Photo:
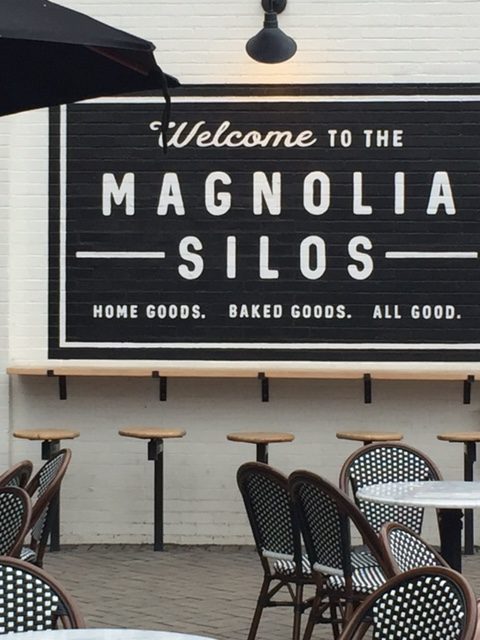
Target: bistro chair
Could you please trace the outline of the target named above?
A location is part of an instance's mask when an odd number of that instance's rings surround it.
[[[441,480],[442,476],[434,463],[421,452],[407,445],[395,443],[383,443],[364,446],[354,452],[345,462],[340,473],[339,485],[344,492],[353,496],[355,502],[370,524],[374,531],[378,533],[382,525],[387,522],[396,522],[406,525],[417,533],[421,533],[423,522],[424,511],[423,507],[402,506],[376,503],[360,499],[356,496],[357,490],[365,486],[380,483],[411,481]]]
[[[312,572],[307,557],[302,557],[300,533],[295,521],[288,488],[288,479],[283,474],[264,463],[250,462],[242,465],[237,471],[237,482],[243,499],[258,553],[264,572],[264,576],[247,640],[254,640],[264,608],[276,606],[291,606],[294,612],[293,631],[293,640],[297,640],[300,636],[301,615],[308,606],[303,597],[305,584],[313,584]],[[283,587],[287,588],[290,600],[282,601],[273,598]]]
[[[417,568],[432,566],[449,566],[442,556],[417,534],[406,526],[396,523],[387,523],[382,526],[379,534],[380,540],[384,548],[385,561],[393,574],[397,574]]]
[[[30,524],[30,543],[23,547],[21,553],[21,558],[40,567],[43,565],[43,559],[48,539],[57,511],[59,494],[61,483],[71,459],[71,449],[62,449],[43,465],[37,473],[26,486],[27,493],[31,496],[33,504],[32,509],[32,516]]]
[[[20,632],[50,630],[61,628],[79,628],[85,626],[83,618],[76,604],[59,583],[41,569],[19,559],[0,557],[0,634],[7,634],[13,632]]]
[[[315,623],[327,621],[323,616],[325,598],[329,601],[332,626],[334,637],[338,637],[339,629],[351,616],[354,608],[358,603],[384,583],[387,575],[393,575],[385,571],[383,552],[379,539],[362,514],[348,497],[331,483],[308,471],[300,470],[292,473],[289,478],[289,487],[313,574],[317,590],[305,631],[304,640],[310,640]],[[353,550],[351,543],[351,529],[352,523],[363,539],[366,546],[361,550]]]
[[[22,488],[26,486],[30,478],[33,468],[32,462],[28,460],[24,460],[16,464],[0,475],[0,487],[11,486],[16,486]]]
[[[0,487],[0,555],[5,556],[19,556],[24,539],[30,523],[32,510],[30,497],[25,490],[19,487]]]
[[[461,575],[451,569],[444,567],[428,567],[415,569],[395,576],[386,582],[382,587],[363,602],[357,609],[341,635],[339,640],[359,640],[366,637],[378,640],[474,640],[477,618],[477,604],[471,587]]]
[[[41,458],[44,462],[50,460],[61,448],[61,440],[72,440],[80,436],[80,432],[64,428],[37,428],[31,429],[14,430],[13,436],[20,439],[41,442]],[[55,518],[51,524],[50,539],[50,551],[60,551],[60,496],[58,496],[58,503]]]

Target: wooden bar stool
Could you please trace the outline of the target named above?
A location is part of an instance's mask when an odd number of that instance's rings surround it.
[[[37,440],[41,440],[41,460],[49,460],[61,449],[60,440],[76,439],[80,434],[79,432],[66,429],[51,429],[38,429],[18,430],[13,432],[13,436],[20,439]],[[58,495],[58,505],[57,512],[53,520],[50,538],[50,551],[60,551],[60,498]]]
[[[441,441],[456,442],[464,443],[464,481],[473,481],[473,467],[476,460],[476,443],[480,441],[480,432],[476,431],[470,431],[466,432],[452,432],[440,434],[436,437]],[[474,533],[473,510],[469,509],[465,509],[464,551],[465,555],[474,555]]]
[[[186,431],[182,429],[164,429],[152,427],[133,427],[119,430],[119,435],[123,436],[149,440],[148,445],[148,460],[154,460],[154,551],[164,551],[164,533],[163,510],[164,496],[163,477],[164,473],[163,454],[164,447],[162,440],[172,438],[180,438],[186,435]]]
[[[335,436],[339,439],[343,439],[363,442],[364,446],[377,442],[400,441],[403,439],[403,434],[398,432],[389,432],[367,431],[353,431],[349,432],[337,432]]]
[[[226,435],[229,441],[251,443],[256,445],[256,458],[257,462],[262,462],[268,465],[268,444],[273,443],[290,442],[294,440],[295,436],[291,433],[273,432],[237,432]]]

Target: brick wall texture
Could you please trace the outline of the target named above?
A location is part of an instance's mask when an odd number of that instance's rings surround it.
[[[158,382],[141,379],[72,379],[67,402],[58,400],[56,382],[45,378],[14,378],[0,375],[0,462],[2,467],[26,457],[40,465],[40,444],[11,438],[13,429],[65,426],[82,432],[71,445],[74,457],[62,491],[62,540],[73,543],[148,542],[152,536],[153,466],[147,461],[146,442],[118,437],[118,429],[135,424],[186,428],[186,438],[166,442],[165,479],[165,522],[167,542],[195,544],[241,544],[252,540],[234,480],[238,465],[254,456],[253,446],[226,441],[227,432],[245,430],[293,431],[296,442],[271,446],[271,463],[287,472],[300,467],[309,468],[336,481],[341,463],[353,449],[353,444],[335,439],[335,431],[367,428],[402,430],[406,441],[432,455],[447,478],[461,476],[462,446],[436,442],[436,434],[450,429],[467,430],[477,428],[480,410],[475,385],[471,405],[462,405],[462,384],[449,382],[375,382],[373,404],[363,405],[363,388],[357,381],[272,381],[270,403],[261,403],[259,384],[254,380],[170,380],[168,402],[158,403]],[[259,0],[199,0],[195,2],[127,0],[63,0],[63,4],[154,41],[158,64],[185,84],[298,83],[392,83],[477,82],[480,76],[480,4],[471,0],[330,0],[290,0],[279,25],[298,42],[298,54],[286,64],[265,66],[250,60],[243,49],[248,38],[260,29],[263,15]],[[39,360],[47,357],[48,171],[48,115],[46,110],[2,118],[0,129],[0,371],[11,358]]]

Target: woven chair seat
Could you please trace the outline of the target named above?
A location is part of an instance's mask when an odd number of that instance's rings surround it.
[[[278,559],[273,564],[273,568],[276,573],[285,576],[293,576],[296,571],[296,565],[293,560],[285,559]],[[312,574],[311,566],[307,556],[303,554],[302,559],[302,575],[310,577]]]
[[[352,566],[359,569],[360,568],[377,567],[378,565],[374,557],[370,552],[362,550],[363,551],[352,551],[351,558]],[[296,568],[295,562],[293,560],[285,559],[278,559],[273,564],[273,568],[278,574],[285,575],[294,575]],[[302,555],[302,575],[310,577],[312,574],[311,566],[307,555]]]
[[[35,564],[36,560],[36,555],[35,551],[34,551],[28,547],[23,546],[21,550],[20,555],[20,559],[30,563]]]
[[[374,592],[386,582],[386,578],[384,573],[378,565],[376,566],[362,567],[354,570],[352,573],[352,588],[355,593],[370,594]],[[327,580],[327,585],[329,588],[337,590],[344,589],[346,585],[345,578],[342,576],[330,576]]]
[[[371,567],[378,567],[378,563],[373,555],[367,550],[352,550],[351,555],[351,563],[355,570],[356,569]]]

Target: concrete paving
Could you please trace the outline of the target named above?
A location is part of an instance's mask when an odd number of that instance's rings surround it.
[[[171,546],[164,552],[154,552],[148,545],[82,545],[78,546],[63,546],[60,552],[47,553],[43,567],[61,581],[78,602],[89,627],[119,627],[176,631],[214,638],[218,640],[246,640],[250,623],[262,577],[261,565],[253,548]],[[289,640],[291,636],[292,613],[290,609],[276,608],[265,610],[256,640]],[[471,582],[476,593],[480,596],[480,554],[464,558],[464,573]],[[312,640],[325,640],[333,638],[329,626],[317,625]]]

